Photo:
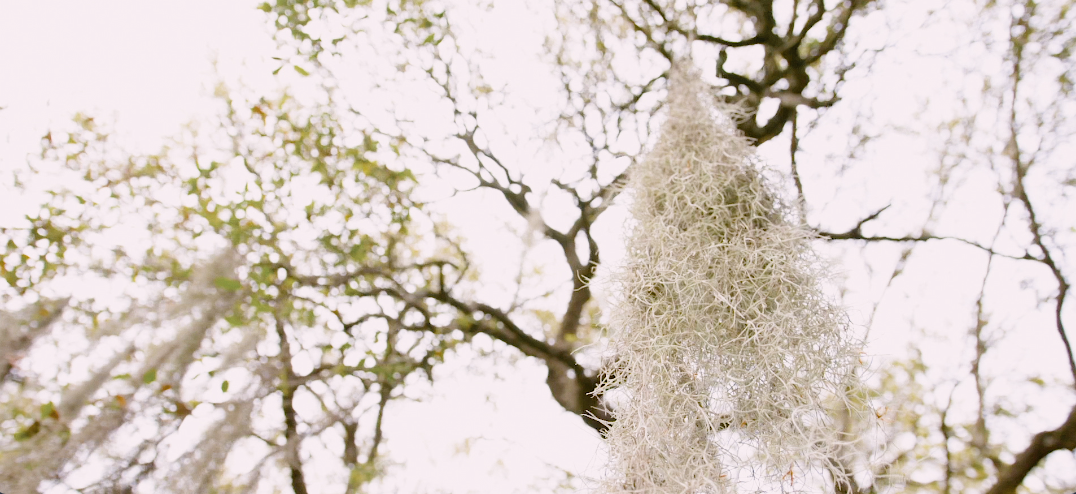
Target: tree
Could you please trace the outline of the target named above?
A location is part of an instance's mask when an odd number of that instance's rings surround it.
[[[600,390],[602,321],[591,285],[602,259],[598,226],[651,141],[661,118],[670,62],[691,52],[713,86],[749,115],[738,127],[764,151],[787,145],[789,188],[803,207],[803,220],[836,250],[870,265],[878,315],[882,316],[905,280],[927,275],[932,259],[981,256],[985,266],[970,304],[953,306],[952,317],[969,326],[972,354],[965,368],[947,369],[927,357],[882,364],[874,400],[889,425],[890,449],[849,421],[848,430],[866,438],[856,460],[837,466],[855,480],[845,491],[881,491],[889,474],[905,474],[909,487],[928,491],[1046,489],[1067,481],[1056,467],[1033,471],[1051,453],[1072,449],[1073,411],[1059,422],[1053,410],[1015,408],[993,389],[1018,389],[1071,401],[1071,386],[990,369],[990,356],[1003,351],[998,331],[1016,324],[1005,312],[1006,282],[1025,265],[1037,265],[1048,277],[1031,276],[1015,291],[1035,295],[1054,314],[1050,326],[1068,351],[1065,317],[1072,226],[1062,213],[1072,179],[1061,158],[1071,129],[1070,14],[1068,2],[968,2],[929,17],[926,29],[978,19],[971,46],[987,46],[966,70],[985,83],[963,96],[964,114],[922,117],[943,121],[934,189],[895,196],[893,204],[848,207],[847,214],[826,209],[825,180],[856,185],[856,172],[872,165],[863,155],[899,133],[838,98],[872,62],[910,42],[904,37],[882,51],[870,42],[880,19],[894,19],[919,7],[868,2],[764,2],[559,1],[543,11],[549,32],[544,70],[553,73],[557,100],[539,131],[568,165],[546,180],[518,163],[521,154],[543,146],[542,140],[523,141],[500,114],[521,98],[495,76],[498,59],[475,48],[467,17],[484,15],[466,4],[329,1],[267,3],[262,6],[278,29],[283,64],[317,81],[320,104],[270,96],[230,99],[220,131],[197,134],[159,156],[133,157],[117,152],[89,118],[68,133],[46,136],[43,164],[62,162],[75,174],[22,228],[6,229],[2,269],[15,329],[4,334],[4,426],[20,441],[2,444],[0,480],[30,491],[37,478],[51,484],[77,474],[65,459],[86,456],[110,468],[88,491],[154,488],[240,490],[275,472],[271,461],[284,458],[285,483],[295,492],[308,492],[312,453],[302,446],[336,434],[345,439],[338,461],[351,493],[377,473],[383,410],[451,349],[481,334],[546,365],[552,398],[601,433],[612,418]],[[426,217],[411,189],[414,175],[431,182],[436,173],[497,196],[502,207],[559,253],[560,280],[516,279],[518,297],[505,301],[481,292],[474,256]],[[452,129],[436,131],[372,107],[346,90],[356,63],[372,76],[371,90],[385,96],[403,86],[432,103],[425,109]],[[93,377],[63,389],[56,373],[17,359],[23,351],[49,352],[57,332],[86,335],[92,363],[57,357]],[[244,478],[206,476],[207,486],[161,486],[162,468],[197,469],[226,456],[230,445],[260,452],[265,460]],[[222,417],[202,446],[171,465],[156,456],[199,405]],[[66,300],[65,280],[86,273],[114,283],[130,278],[131,304],[105,308],[84,295]],[[999,220],[986,238],[948,224],[967,191],[984,190]],[[124,225],[136,210],[153,238],[137,248],[108,245],[106,230]],[[849,141],[842,170],[820,158],[834,133]],[[997,437],[1018,423],[1034,424],[1028,445]],[[308,414],[295,411],[295,400],[316,400],[321,410]],[[567,220],[549,214],[554,200],[573,213]],[[315,198],[300,193],[307,184],[318,187]],[[166,328],[144,339],[147,325]],[[940,381],[954,392],[930,390]],[[372,39],[381,57],[368,56]],[[53,453],[36,459],[27,449]],[[76,417],[95,417],[87,428]],[[899,35],[904,26],[881,26]]]
[[[484,108],[496,108],[498,95],[485,80],[481,51],[466,53],[443,5],[418,2],[392,2],[358,8],[346,3],[264,3],[263,9],[275,15],[286,45],[296,46],[298,56],[330,74],[339,69],[333,57],[347,51],[347,32],[321,33],[318,21],[339,15],[362,25],[356,31],[378,30],[372,14],[383,8],[388,14],[382,35],[394,40],[404,79],[415,74],[442,99],[456,129],[455,136],[406,135],[411,148],[420,159],[471,178],[478,188],[492,191],[559,248],[570,271],[572,294],[561,314],[552,344],[519,340],[511,329],[495,337],[531,356],[544,360],[549,370],[549,387],[556,400],[569,411],[601,419],[589,423],[601,432],[608,417],[599,399],[592,394],[597,383],[596,369],[584,369],[570,353],[588,343],[578,338],[586,309],[593,304],[589,283],[602,260],[592,227],[613,202],[653,129],[651,115],[662,107],[656,93],[663,90],[669,62],[682,50],[685,36],[722,48],[717,70],[734,92],[729,99],[757,117],[741,121],[740,130],[760,144],[780,134],[798,106],[825,107],[840,80],[822,81],[822,59],[838,47],[852,16],[870,7],[870,2],[847,2],[828,10],[820,4],[794,5],[781,24],[768,2],[732,2],[687,9],[672,17],[673,8],[649,1],[630,6],[615,2],[556,2],[558,30],[547,42],[561,86],[562,109],[555,138],[583,147],[574,158],[586,160],[585,175],[570,169],[551,183],[570,198],[577,212],[567,228],[556,230],[542,219],[534,198],[534,187],[493,148],[493,139],[501,130],[486,129]],[[697,18],[718,15],[723,7],[731,18],[745,20],[740,41],[731,41],[705,33],[690,34]],[[728,51],[743,48],[745,52],[762,47],[762,69],[756,73],[734,72],[726,64]],[[769,120],[757,114],[763,98],[773,97],[782,102]],[[615,55],[627,55],[635,65],[630,76],[613,69]],[[493,317],[508,328],[518,326],[507,313]],[[739,60],[745,72],[751,62]],[[665,60],[651,65],[656,56]]]

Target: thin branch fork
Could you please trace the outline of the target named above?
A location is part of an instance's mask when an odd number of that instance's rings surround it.
[[[957,237],[936,235],[925,233],[917,235],[892,236],[886,235],[868,235],[863,232],[863,227],[868,223],[878,218],[891,205],[887,205],[857,222],[855,226],[843,232],[832,232],[815,228],[816,234],[821,238],[827,240],[857,240],[871,242],[924,242],[940,240],[956,241],[975,248],[992,255],[1015,260],[1022,260],[1044,262],[1042,258],[1034,256],[1030,252],[1026,252],[1022,255],[1014,255],[996,251],[992,248],[973,241]]]

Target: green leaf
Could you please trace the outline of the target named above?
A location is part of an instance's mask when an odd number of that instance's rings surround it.
[[[308,71],[297,65],[293,66],[295,71],[301,75],[305,77],[305,76],[309,76],[310,74]]]
[[[225,277],[219,277],[214,280],[214,284],[219,288],[229,291],[237,291],[242,288],[242,284],[237,280]]]
[[[22,429],[18,431],[14,434],[14,439],[21,442],[31,438],[41,431],[41,427],[40,422],[34,421],[31,425]]]
[[[157,378],[157,369],[151,369],[144,374],[142,378],[143,383],[150,384],[154,382]]]
[[[222,382],[221,387],[221,391],[223,392],[227,392],[229,388],[230,384],[228,380],[226,380]]]
[[[50,417],[55,418],[59,418],[55,408],[55,405],[51,402],[47,402],[49,403],[42,404],[40,408],[41,416],[42,419],[48,418]]]

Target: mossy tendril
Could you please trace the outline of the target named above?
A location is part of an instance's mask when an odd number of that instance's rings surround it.
[[[820,288],[821,265],[811,249],[812,233],[793,220],[795,211],[781,200],[774,187],[766,181],[749,141],[735,129],[736,110],[716,102],[693,71],[672,71],[666,120],[654,148],[633,171],[629,185],[634,223],[630,233],[628,257],[613,279],[617,296],[610,321],[612,362],[597,392],[623,396],[607,436],[612,470],[601,486],[604,492],[674,493],[717,493],[780,488],[786,492],[804,489],[811,470],[838,462],[848,439],[831,417],[835,408],[856,410],[847,400],[859,385],[856,375],[860,342],[853,336],[843,312],[825,299]]]

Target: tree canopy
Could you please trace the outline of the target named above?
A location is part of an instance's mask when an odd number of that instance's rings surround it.
[[[477,360],[523,357],[544,366],[549,397],[594,434],[606,435],[622,409],[614,389],[626,368],[609,350],[609,331],[628,324],[603,303],[603,252],[617,251],[607,225],[637,196],[622,193],[669,120],[670,69],[682,59],[701,73],[704,91],[723,101],[743,142],[756,147],[785,218],[778,220],[835,261],[812,272],[837,271],[811,303],[851,306],[868,349],[859,359],[868,388],[834,401],[863,403],[876,413],[863,418],[838,405],[828,410],[847,442],[837,460],[790,466],[779,487],[814,492],[1054,492],[1074,489],[1076,465],[1076,367],[1070,342],[1073,223],[1071,147],[1074,128],[1072,1],[915,2],[792,0],[562,0],[512,6],[531,26],[500,26],[502,38],[530,42],[505,50],[490,33],[507,8],[502,4],[408,0],[275,0],[259,5],[278,44],[278,71],[299,75],[305,83],[264,95],[236,84],[219,86],[219,114],[192,126],[156,154],[126,152],[100,117],[82,115],[43,136],[40,152],[9,183],[15,191],[42,191],[36,211],[0,234],[0,490],[15,492],[378,492],[395,473],[384,428],[396,405],[435,385],[440,365],[465,349]],[[447,198],[476,197],[507,226],[467,232],[441,207]],[[766,378],[724,391],[760,397]],[[488,253],[499,250],[520,260],[505,272]],[[781,295],[765,315],[797,310]],[[874,340],[900,342],[873,356]],[[575,479],[565,490],[589,488],[592,479]],[[788,340],[789,349],[825,342]]]

